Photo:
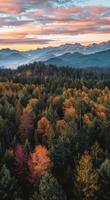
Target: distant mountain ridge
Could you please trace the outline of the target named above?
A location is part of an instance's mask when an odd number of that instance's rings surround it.
[[[67,53],[66,54],[56,57],[52,58],[45,62],[47,64],[51,64],[59,66],[67,66],[79,68],[90,67],[110,67],[110,50],[105,50],[107,51],[103,51],[92,54],[86,55],[84,55],[80,53],[73,53],[75,54]]]
[[[98,58],[99,61],[99,57],[97,58],[96,56],[101,56],[98,53],[102,52],[102,55],[103,53],[106,58],[105,53],[107,53],[107,59],[109,59],[108,52],[109,49],[110,51],[110,41],[106,42],[103,42],[99,44],[94,43],[89,45],[85,46],[79,43],[71,44],[66,44],[56,47],[50,47],[33,50],[23,51],[13,50],[8,48],[6,49],[1,49],[0,52],[0,67],[5,68],[16,68],[21,65],[28,64],[34,62],[39,62],[39,61],[47,63],[52,63],[57,65],[62,66],[62,64],[67,66],[68,65],[72,66],[72,62],[76,67],[80,67],[81,61],[82,63],[82,68],[86,62],[87,67],[88,66],[89,65],[92,64],[92,66],[97,66],[98,63],[98,66],[100,62],[97,61]],[[91,61],[92,57],[94,59],[95,56],[95,59],[94,61],[89,62],[89,58]],[[105,59],[106,65],[110,63],[106,60]],[[95,55],[93,56],[93,54],[97,54]],[[88,63],[88,64],[87,66],[87,61]],[[65,56],[65,60],[64,58]],[[70,61],[71,59],[71,63]]]

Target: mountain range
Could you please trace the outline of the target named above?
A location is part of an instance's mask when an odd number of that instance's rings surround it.
[[[107,51],[103,51],[92,54],[86,55],[80,54],[82,53],[78,53],[70,54],[72,53],[67,53],[63,55],[52,58],[47,61],[46,60],[46,64],[51,64],[59,66],[68,66],[77,68],[96,67],[110,67],[110,50],[105,50]]]
[[[47,64],[54,64],[60,66],[82,67],[110,67],[110,41],[106,42],[105,42],[98,44],[94,43],[87,46],[81,45],[80,43],[70,44],[66,44],[56,47],[50,47],[33,50],[24,51],[20,51],[9,49],[1,49],[0,52],[0,68],[16,68],[21,65],[27,64],[35,62],[40,62],[38,61],[44,62]]]

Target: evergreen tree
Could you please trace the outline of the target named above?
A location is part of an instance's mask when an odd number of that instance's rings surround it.
[[[44,176],[42,177],[39,188],[40,198],[42,200],[66,200],[66,196],[58,182],[56,178],[52,176],[52,174],[46,172]]]
[[[17,179],[16,181],[15,177],[11,176],[10,172],[5,165],[3,165],[0,171],[0,198],[2,198],[2,200],[21,200],[20,195],[20,189],[17,183]]]
[[[90,155],[91,153],[91,157],[93,162],[94,167],[96,168],[100,167],[101,164],[104,160],[105,155],[104,154],[103,150],[100,146],[99,143],[96,142],[92,147],[91,151]]]
[[[48,120],[53,124],[55,123],[58,118],[59,118],[57,113],[55,109],[54,111],[52,107],[50,104],[49,108],[47,108],[44,114],[45,114],[45,118],[46,116]]]
[[[106,159],[102,164],[99,170],[100,180],[101,184],[101,188],[100,192],[99,197],[101,200],[109,200],[110,198],[110,160],[108,159]]]
[[[34,193],[30,199],[31,200],[42,200],[40,198],[40,194],[39,196],[38,192],[34,192]]]

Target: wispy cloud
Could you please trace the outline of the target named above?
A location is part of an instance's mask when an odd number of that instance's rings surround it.
[[[1,47],[6,44],[11,46],[12,44],[17,46],[18,45],[22,47],[22,45],[31,45],[36,44],[36,46],[54,45],[58,43],[62,43],[68,41],[72,42],[78,39],[83,39],[85,43],[87,35],[92,34],[95,41],[93,42],[97,42],[97,34],[101,40],[105,40],[105,38],[110,39],[110,38],[107,38],[110,31],[110,1],[100,0],[89,0],[91,1],[83,0],[54,0],[56,1],[50,0],[6,0],[4,1],[0,1],[0,41]]]

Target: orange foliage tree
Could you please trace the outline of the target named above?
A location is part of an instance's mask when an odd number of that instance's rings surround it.
[[[58,134],[62,134],[68,127],[67,122],[66,124],[65,120],[57,120],[56,123],[56,130]]]
[[[35,133],[36,135],[34,136],[38,136],[39,140],[41,141],[43,145],[47,145],[48,143],[48,145],[52,142],[54,135],[54,131],[52,126],[50,122],[46,117],[42,117],[38,122],[37,127],[37,129]]]
[[[24,112],[28,112],[29,114],[32,118],[34,121],[36,118],[36,116],[38,109],[39,100],[36,98],[31,98],[29,101],[29,102],[26,107],[25,109],[24,107]]]
[[[49,157],[48,156],[48,152],[47,148],[40,145],[38,145],[37,147],[36,145],[34,152],[30,154],[28,162],[29,170],[30,170],[31,178],[33,183],[37,183],[38,180],[39,182],[40,177],[47,171],[49,171],[52,167],[52,163]]]
[[[76,109],[72,107],[71,108],[67,108],[64,114],[65,119],[76,119],[77,117]]]
[[[38,133],[43,135],[47,134],[48,131],[51,127],[51,125],[49,121],[46,117],[42,117],[38,122],[37,131]]]

